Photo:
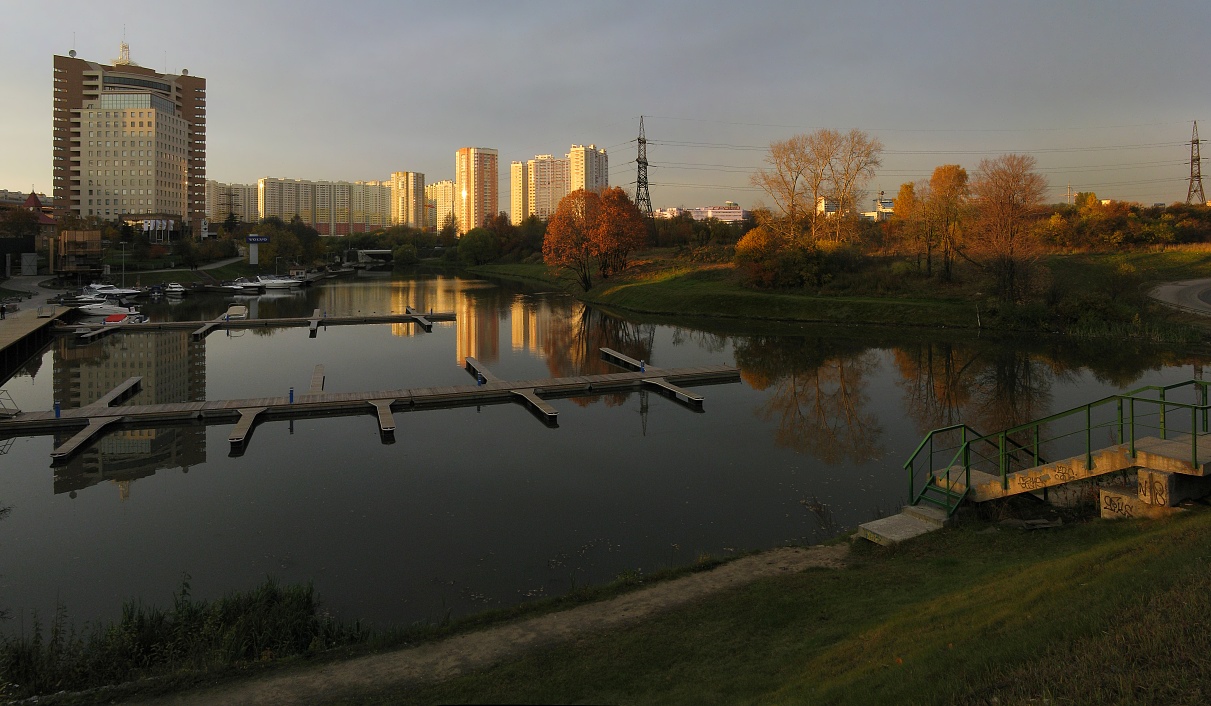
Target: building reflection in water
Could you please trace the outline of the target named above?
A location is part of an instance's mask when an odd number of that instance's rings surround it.
[[[117,335],[86,346],[76,346],[68,337],[59,338],[53,346],[53,387],[55,399],[65,408],[76,408],[92,403],[130,377],[142,377],[142,390],[126,404],[152,404],[205,400],[205,341],[193,342],[187,332],[160,332],[155,334]],[[73,492],[107,480],[117,483],[121,499],[129,497],[131,482],[162,469],[180,468],[184,471],[206,460],[204,427],[198,426],[120,430],[109,433],[55,469],[54,493]],[[63,443],[72,435],[67,433],[54,436],[55,447]]]

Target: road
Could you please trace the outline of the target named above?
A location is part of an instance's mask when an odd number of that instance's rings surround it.
[[[1149,291],[1149,296],[1166,305],[1188,312],[1211,317],[1211,278],[1204,278],[1164,283],[1156,286]]]

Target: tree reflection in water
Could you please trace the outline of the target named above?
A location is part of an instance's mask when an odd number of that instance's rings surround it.
[[[867,393],[868,377],[879,368],[879,357],[871,350],[829,353],[827,349],[837,347],[824,339],[752,337],[736,343],[736,358],[746,382],[757,390],[773,389],[772,395],[758,411],[759,417],[779,423],[774,437],[776,444],[809,454],[827,464],[847,459],[859,463],[880,458],[885,454],[881,439],[883,431],[876,413],[870,409],[870,398]]]
[[[606,314],[587,305],[577,303],[572,306],[567,317],[553,317],[549,333],[542,341],[544,359],[552,377],[564,377],[619,372],[619,369],[601,359],[600,351],[602,347],[611,348],[637,360],[651,361],[656,325],[635,323]],[[593,397],[574,397],[571,402],[584,407],[602,398],[609,407],[623,404],[628,396],[627,392]]]

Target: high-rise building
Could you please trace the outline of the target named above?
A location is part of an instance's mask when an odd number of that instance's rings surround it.
[[[428,225],[432,230],[437,231],[444,227],[448,219],[453,216],[457,217],[455,211],[455,204],[456,184],[451,180],[442,180],[425,186],[425,195],[427,206],[427,213],[431,213],[431,218]]]
[[[534,215],[545,220],[554,213],[560,201],[570,192],[568,179],[569,173],[569,163],[567,159],[558,159],[550,155],[538,155],[533,159],[528,161],[528,170],[530,201],[528,215]]]
[[[258,184],[229,184],[207,179],[206,186],[205,216],[212,225],[223,222],[230,214],[234,214],[241,223],[255,223],[260,221]]]
[[[54,55],[53,162],[53,196],[55,215],[93,216],[112,221],[132,214],[142,217],[152,215],[190,224],[193,234],[200,233],[205,207],[205,172],[206,80],[182,70],[180,74],[161,74],[131,62],[128,44],[121,42],[120,55],[110,66],[76,58],[74,50],[67,56]]]
[[[273,178],[263,178],[258,181],[258,206],[261,219],[276,217],[288,222],[297,216],[306,224],[316,229],[320,235],[344,235],[367,232],[387,227],[391,222],[392,190],[391,183],[386,181],[344,182],[293,180]]]
[[[517,226],[530,214],[530,197],[528,171],[528,163],[519,161],[512,161],[510,169],[510,223]]]
[[[498,210],[498,154],[495,149],[475,147],[464,147],[457,150],[455,170],[456,198],[455,208],[460,236],[476,227],[484,225],[488,217],[496,214]]]
[[[425,228],[425,206],[426,190],[424,180],[424,174],[412,172],[392,172],[390,181],[391,191],[391,225],[404,225],[416,228]]]
[[[608,179],[608,159],[605,149],[598,150],[593,144],[586,146],[573,144],[567,156],[569,164],[569,182],[568,187],[569,193],[581,189],[588,191],[602,192],[609,186]]]

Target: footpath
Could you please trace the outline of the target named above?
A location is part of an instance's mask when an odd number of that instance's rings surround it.
[[[179,706],[224,703],[271,705],[317,703],[398,686],[449,679],[513,659],[535,649],[576,639],[588,634],[635,625],[660,612],[764,577],[797,572],[810,568],[842,568],[849,550],[848,543],[824,546],[779,548],[733,561],[714,569],[664,582],[605,601],[579,606],[570,610],[538,616],[412,648],[285,672],[131,703]]]

